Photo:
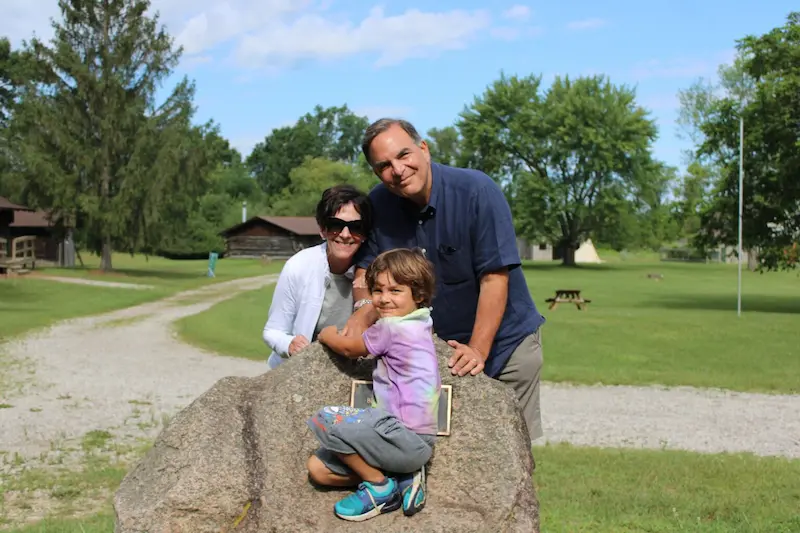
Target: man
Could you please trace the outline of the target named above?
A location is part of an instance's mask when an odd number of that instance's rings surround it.
[[[342,333],[357,336],[378,319],[364,280],[365,270],[379,253],[394,248],[421,248],[435,268],[437,282],[432,313],[435,332],[455,350],[448,364],[452,374],[460,376],[485,374],[514,387],[532,441],[542,436],[539,383],[543,361],[539,329],[544,322],[530,296],[522,270],[509,206],[499,186],[483,172],[432,163],[428,147],[411,124],[403,120],[380,119],[367,128],[362,146],[366,158],[381,182],[369,194],[373,205],[374,221],[372,234],[357,255],[353,294],[355,310]]]

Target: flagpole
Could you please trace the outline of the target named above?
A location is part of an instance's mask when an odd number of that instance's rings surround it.
[[[738,215],[738,280],[737,303],[737,316],[741,317],[742,283],[742,237],[743,215],[743,178],[744,172],[743,165],[744,125],[743,114],[740,114],[740,130],[739,134],[740,138],[739,155],[739,184]]]

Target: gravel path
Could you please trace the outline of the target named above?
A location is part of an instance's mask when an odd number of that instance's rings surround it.
[[[117,288],[124,288],[137,290],[154,289],[153,285],[122,282],[117,282],[87,279],[83,278],[74,278],[63,276],[57,276],[37,275],[34,279],[39,279],[55,281],[66,283]]]
[[[242,291],[260,288],[276,280],[276,276],[271,275],[225,282],[178,294],[166,299],[100,315],[62,322],[50,328],[0,346],[3,359],[16,364],[5,365],[6,379],[19,384],[18,390],[2,402],[12,406],[0,410],[0,450],[19,455],[27,461],[36,460],[41,454],[74,447],[84,435],[93,430],[108,430],[119,444],[131,444],[154,438],[162,429],[165,419],[187,405],[221,378],[229,375],[254,376],[266,371],[266,363],[216,355],[182,343],[175,336],[171,323],[183,317],[198,313]],[[0,470],[13,467],[6,460]],[[264,312],[265,318],[269,302],[265,302]]]
[[[584,386],[576,387],[543,383],[541,395],[545,437],[536,443],[565,441],[578,445],[593,446],[678,449],[710,453],[733,452],[751,452],[758,455],[777,455],[800,459],[800,395],[768,395],[686,387]]]
[[[266,371],[265,363],[214,355],[177,341],[171,323],[183,317],[197,313],[241,291],[255,289],[275,281],[274,275],[224,282],[176,295],[168,299],[98,316],[68,321],[0,347],[4,357],[20,364],[12,365],[12,378],[24,383],[16,395],[2,401],[13,406],[0,410],[0,450],[30,458],[75,443],[91,430],[109,430],[117,442],[131,443],[156,437],[166,420],[225,375],[254,376]],[[759,454],[800,458],[800,397],[749,394],[687,388],[583,386],[569,386],[542,384],[542,408],[546,437],[536,443],[567,441],[579,445],[622,447],[683,449],[703,452],[750,451]]]

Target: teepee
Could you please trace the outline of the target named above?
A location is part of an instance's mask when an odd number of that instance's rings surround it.
[[[575,253],[575,263],[600,263],[604,262],[600,258],[594,245],[591,239],[588,239],[583,242]]]

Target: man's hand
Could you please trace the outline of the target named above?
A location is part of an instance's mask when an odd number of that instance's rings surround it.
[[[468,345],[460,343],[454,340],[450,340],[446,342],[456,350],[448,362],[452,375],[466,376],[468,373],[474,376],[483,371],[486,357],[474,348]]]
[[[368,328],[374,324],[377,316],[371,304],[366,304],[352,314],[346,323],[340,334],[347,337],[360,337]]]
[[[288,350],[289,355],[292,356],[299,351],[306,347],[310,344],[307,338],[302,335],[296,335],[290,343]]]
[[[339,335],[339,333],[336,327],[332,325],[326,327],[321,330],[317,337],[320,343],[325,344],[329,344],[329,339],[334,336]]]

